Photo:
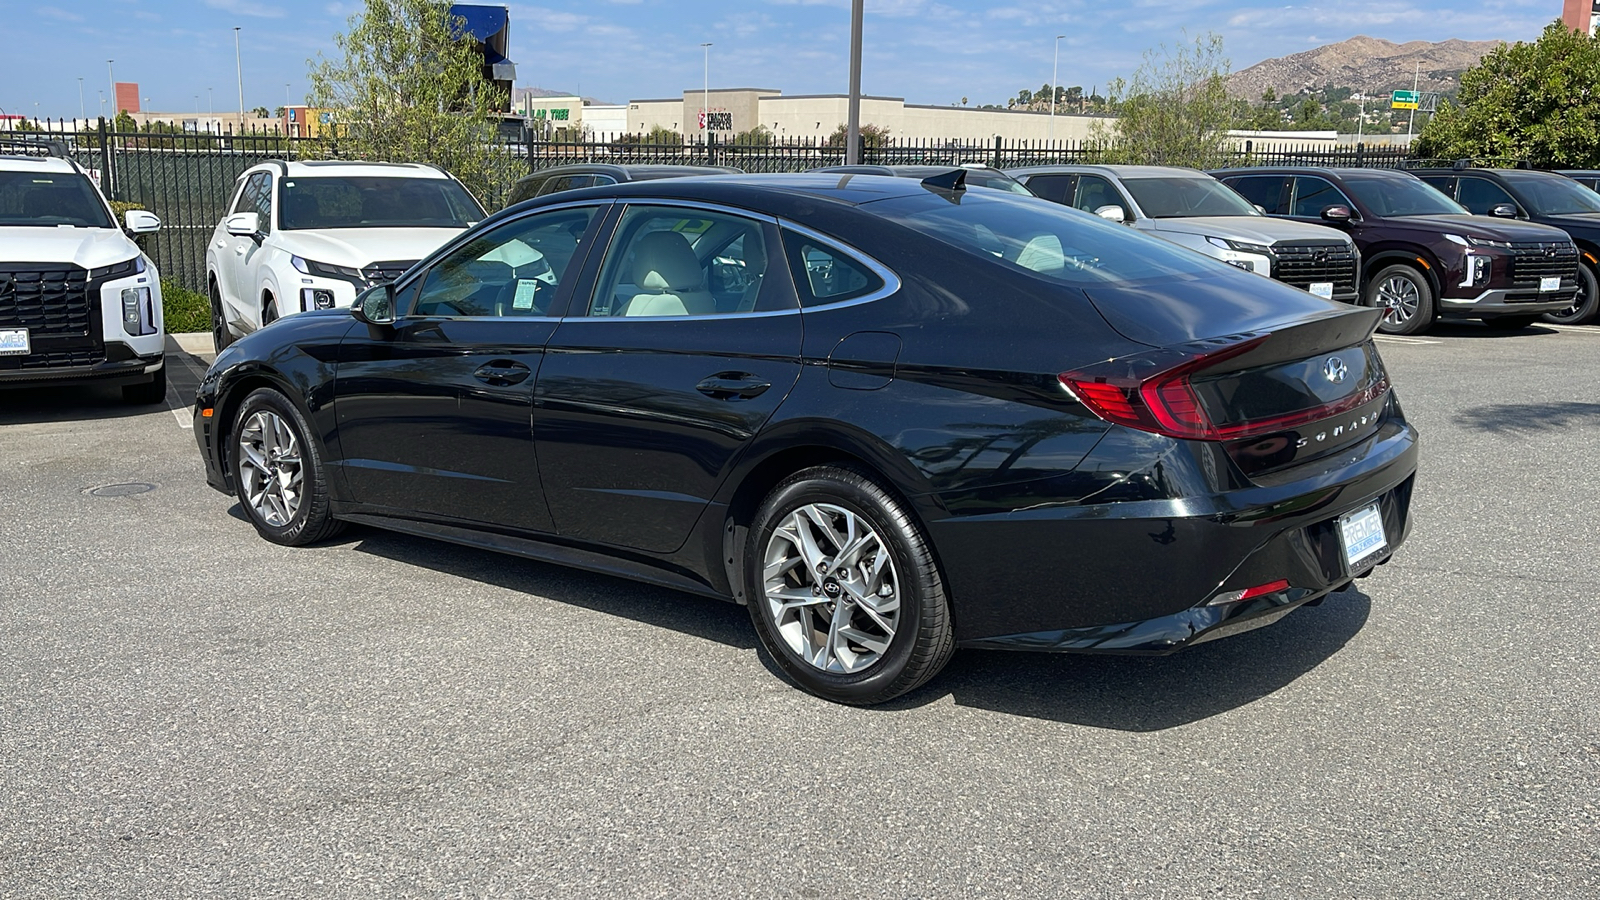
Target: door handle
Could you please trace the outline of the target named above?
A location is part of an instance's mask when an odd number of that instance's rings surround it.
[[[473,373],[475,378],[492,386],[511,386],[526,380],[533,372],[529,367],[519,362],[508,360],[494,360],[480,367]]]
[[[697,384],[696,389],[714,399],[730,400],[735,399],[750,399],[760,395],[771,387],[770,382],[764,381],[752,374],[739,372],[723,372],[706,378]]]

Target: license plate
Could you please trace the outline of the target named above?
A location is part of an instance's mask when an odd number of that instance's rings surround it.
[[[1362,563],[1388,547],[1379,506],[1375,503],[1339,518],[1338,524],[1350,572],[1355,572]]]
[[[1333,293],[1333,283],[1322,282],[1309,284],[1309,292],[1325,299],[1332,299]]]
[[[26,329],[13,329],[11,330],[0,330],[0,356],[25,356],[31,353],[29,333]]]
[[[1546,292],[1558,291],[1561,287],[1561,279],[1558,275],[1553,277],[1541,277],[1540,282],[1540,292]]]

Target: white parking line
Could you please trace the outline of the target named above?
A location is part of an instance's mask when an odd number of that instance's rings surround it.
[[[1406,336],[1388,335],[1379,334],[1374,336],[1374,340],[1382,342],[1402,344],[1421,345],[1430,345],[1444,343],[1441,341]]]
[[[1569,333],[1580,334],[1589,336],[1600,337],[1600,329],[1597,329],[1592,326],[1576,325],[1566,325],[1543,322],[1539,322],[1538,327],[1546,328]]]
[[[178,422],[179,427],[185,430],[193,430],[192,411],[187,405],[178,405],[173,402],[172,391],[169,387],[169,394],[168,405]],[[177,359],[193,378],[193,383],[198,384],[204,377],[204,370],[199,368],[191,361],[191,357],[185,352],[174,353],[169,351],[165,358],[170,362]],[[183,379],[181,383],[187,384],[188,379]]]

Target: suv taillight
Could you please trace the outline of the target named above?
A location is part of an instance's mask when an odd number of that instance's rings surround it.
[[[1105,421],[1182,440],[1230,441],[1254,438],[1291,429],[1356,409],[1382,396],[1389,387],[1385,377],[1342,398],[1322,404],[1265,417],[1221,424],[1213,422],[1201,403],[1191,378],[1258,347],[1271,335],[1253,335],[1246,338],[1218,341],[1203,349],[1158,350],[1059,374],[1059,382],[1094,414]]]

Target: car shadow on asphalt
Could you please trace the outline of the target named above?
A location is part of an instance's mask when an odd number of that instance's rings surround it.
[[[1480,321],[1446,320],[1436,320],[1425,332],[1414,336],[1421,339],[1436,338],[1467,338],[1471,339],[1550,335],[1559,334],[1559,330],[1537,323],[1521,329],[1507,330],[1493,328]]]
[[[1457,421],[1465,427],[1494,434],[1532,433],[1565,429],[1576,426],[1592,426],[1600,422],[1600,404],[1571,401],[1488,405],[1466,409],[1456,414]]]
[[[1328,597],[1320,606],[1303,608],[1272,625],[1162,657],[1056,654],[958,649],[950,665],[926,687],[875,709],[888,711],[920,708],[950,697],[957,705],[1078,725],[1128,731],[1158,731],[1194,722],[1249,704],[1284,688],[1331,657],[1362,629],[1370,613],[1371,598],[1354,587]],[[670,630],[744,650],[758,649],[745,609],[719,600],[623,579],[359,525],[331,544],[346,544],[360,552]],[[765,650],[758,650],[759,663],[776,677],[783,677]]]

